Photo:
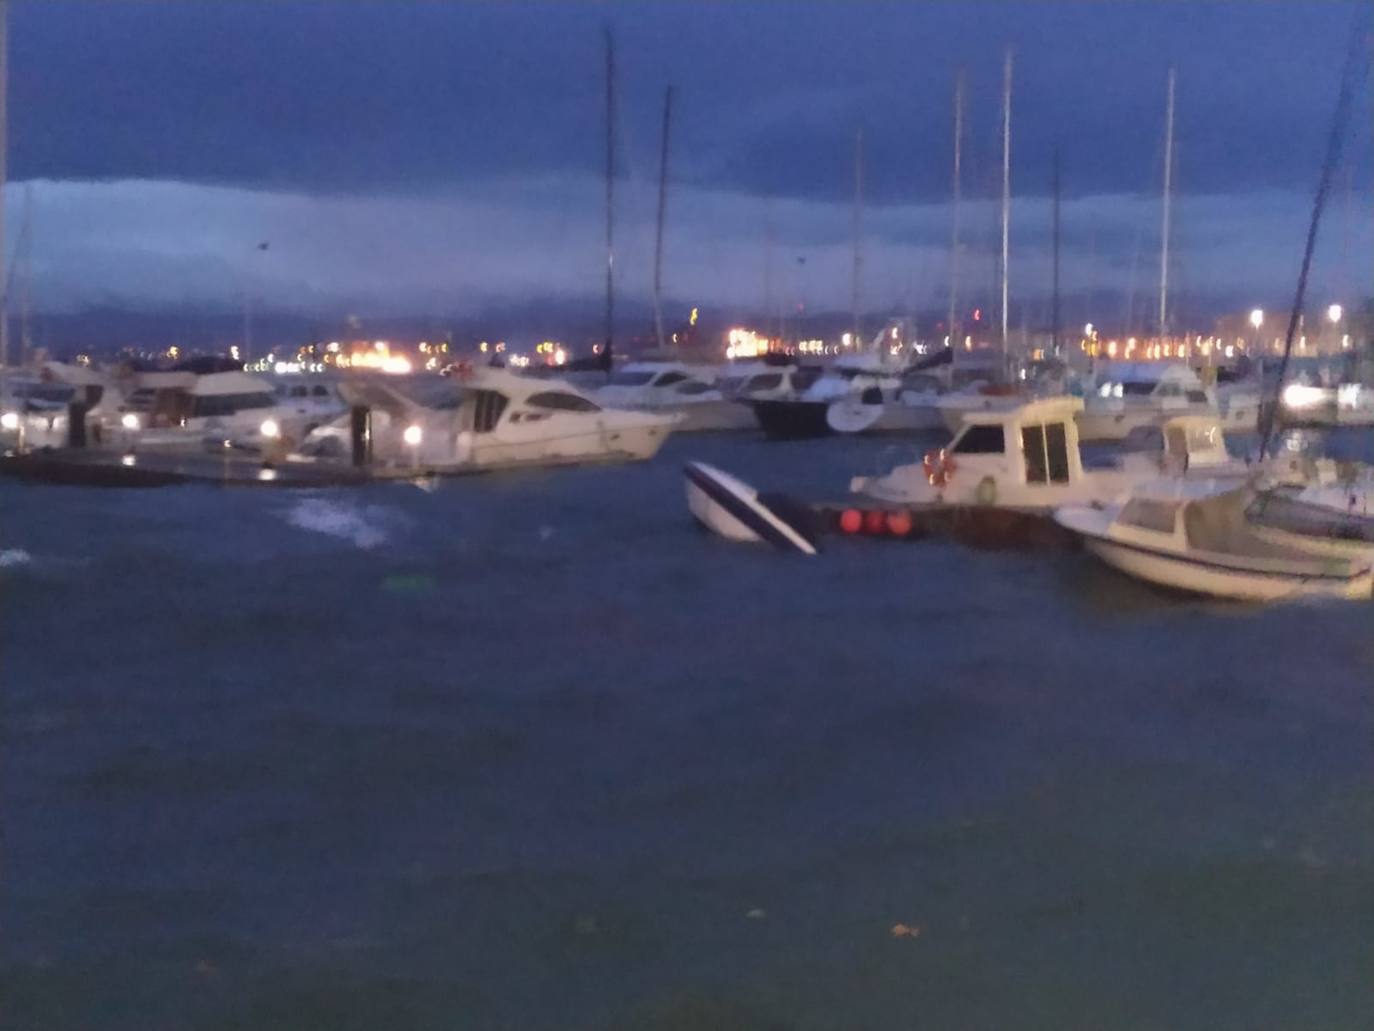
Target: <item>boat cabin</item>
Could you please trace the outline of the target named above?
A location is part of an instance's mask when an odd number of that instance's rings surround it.
[[[973,477],[981,473],[1021,484],[1064,484],[1081,479],[1083,471],[1074,416],[1083,408],[1081,398],[1062,397],[1032,401],[1009,410],[974,411],[967,413],[963,426],[944,450]]]
[[[1098,373],[1092,399],[1100,401],[1152,399],[1166,407],[1181,407],[1189,405],[1208,405],[1211,399],[1205,387],[1195,372],[1187,364],[1152,362],[1116,362],[1104,366]]]

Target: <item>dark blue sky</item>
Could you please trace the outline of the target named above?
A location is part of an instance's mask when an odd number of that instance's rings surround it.
[[[602,141],[602,25],[615,28],[620,69],[621,170],[636,190],[652,192],[662,87],[671,80],[679,96],[674,144],[675,214],[701,214],[680,231],[703,271],[724,261],[702,253],[738,233],[742,205],[772,197],[772,219],[784,248],[844,249],[854,129],[863,124],[868,142],[868,232],[911,268],[873,271],[873,303],[936,294],[942,224],[932,211],[948,199],[952,79],[958,67],[968,74],[967,194],[992,196],[998,167],[998,96],[1003,48],[1016,49],[1014,176],[1023,260],[1033,263],[1047,233],[1021,202],[1047,192],[1052,148],[1064,148],[1066,193],[1081,202],[1080,224],[1065,226],[1082,262],[1119,270],[1150,247],[1147,206],[1126,218],[1122,198],[1148,199],[1159,191],[1165,70],[1178,67],[1180,251],[1196,291],[1224,291],[1206,249],[1235,243],[1249,202],[1256,226],[1300,225],[1318,172],[1339,73],[1357,12],[1352,3],[990,3],[663,3],[157,2],[14,0],[11,5],[11,175],[16,179],[171,183],[242,190],[244,240],[226,239],[235,219],[223,209],[198,228],[193,199],[133,205],[118,222],[142,238],[183,232],[189,256],[223,261],[175,296],[204,300],[216,275],[232,279],[253,232],[284,241],[259,275],[306,278],[307,247],[293,267],[285,229],[261,208],[266,199],[481,204],[482,216],[460,242],[542,239],[564,246],[568,262],[592,259]],[[1342,183],[1363,235],[1369,206],[1369,107],[1362,91]],[[1300,240],[1275,240],[1265,291],[1288,278]],[[85,275],[101,266],[79,239],[48,240],[49,260],[85,254]],[[484,279],[469,291],[455,281],[456,308],[502,293],[500,281]],[[595,269],[584,278],[548,283],[552,294],[594,293]],[[385,268],[371,292],[351,285],[336,303],[386,296]],[[624,216],[631,243],[643,236],[642,212],[630,196]],[[39,190],[50,224],[81,221]],[[311,282],[312,303],[329,304],[330,284]],[[988,235],[971,209],[970,247]],[[49,268],[54,302],[72,290]],[[1218,203],[1188,223],[1186,204]],[[507,294],[541,281],[516,275]],[[709,277],[687,283],[692,291],[711,291]],[[446,304],[437,283],[424,304]]]

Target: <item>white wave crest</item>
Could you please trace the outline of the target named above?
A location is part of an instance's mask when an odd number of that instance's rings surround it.
[[[379,522],[379,513],[374,507],[366,508],[321,498],[308,498],[298,501],[286,514],[287,521],[295,527],[348,541],[358,548],[369,549],[383,545],[390,539],[387,531]]]
[[[0,568],[15,567],[32,563],[32,555],[23,549],[0,550]]]

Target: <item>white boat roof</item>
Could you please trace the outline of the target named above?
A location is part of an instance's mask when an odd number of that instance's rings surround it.
[[[191,394],[195,396],[261,393],[275,393],[275,387],[263,379],[246,373],[232,371],[195,376],[190,389]]]
[[[196,374],[185,371],[147,371],[137,373],[134,384],[135,388],[162,389],[190,389],[197,379]]]
[[[718,372],[714,366],[702,365],[692,365],[681,361],[665,360],[645,360],[626,363],[614,371],[625,372],[659,373],[669,371],[677,371],[689,376],[711,378]]]
[[[1083,400],[1077,397],[1066,395],[1034,399],[1009,407],[995,407],[984,410],[970,410],[961,414],[964,423],[981,425],[1032,422],[1056,419],[1070,419],[1084,408]],[[996,402],[998,397],[990,394],[987,399]]]
[[[1097,382],[1152,383],[1174,382],[1184,385],[1200,385],[1201,381],[1193,370],[1186,364],[1174,362],[1112,362],[1100,367]]]
[[[1176,502],[1187,502],[1205,499],[1240,489],[1242,485],[1234,478],[1163,477],[1158,479],[1145,481],[1132,488],[1130,497],[1157,501]]]

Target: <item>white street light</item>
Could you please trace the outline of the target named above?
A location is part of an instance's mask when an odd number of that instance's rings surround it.
[[[1256,308],[1250,312],[1249,320],[1251,325],[1257,330],[1262,327],[1264,320],[1264,313],[1262,309]]]
[[[125,430],[134,431],[139,429],[140,424],[138,415],[129,411],[121,416],[121,425]]]
[[[1343,316],[1343,309],[1341,305],[1337,304],[1331,304],[1327,310],[1327,316],[1330,322],[1334,324],[1340,322]]]
[[[18,413],[14,412],[5,412],[0,417],[0,428],[9,431],[17,430],[21,422]]]
[[[422,440],[423,435],[422,428],[416,424],[412,424],[405,429],[403,435],[404,442],[411,447],[418,447]]]

